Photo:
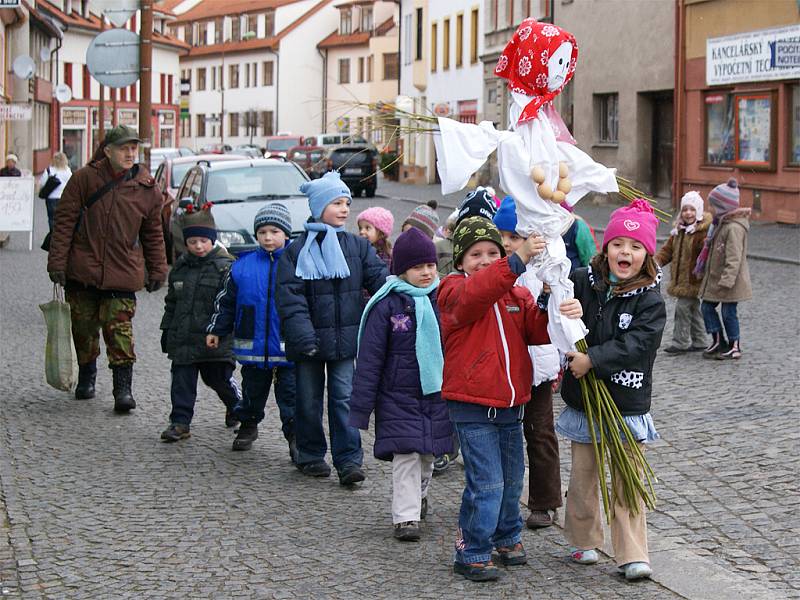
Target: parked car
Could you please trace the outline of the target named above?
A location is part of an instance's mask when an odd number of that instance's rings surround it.
[[[212,143],[214,144],[209,144],[201,148],[201,153],[212,154],[218,154],[231,153],[233,150],[232,146],[226,144]]]
[[[213,203],[211,211],[216,223],[219,242],[236,255],[256,249],[257,243],[253,230],[254,215],[269,201],[280,201],[289,208],[292,218],[292,237],[299,235],[310,215],[307,197],[299,192],[299,186],[309,180],[304,171],[294,163],[276,159],[242,159],[222,162],[209,162],[203,161],[189,169],[176,195],[180,198],[173,213],[170,226],[175,257],[186,251],[180,227],[180,216],[190,203],[197,209],[207,202]]]
[[[266,138],[264,157],[269,158],[278,156],[281,157],[286,157],[289,150],[294,147],[304,145],[304,140],[302,136],[294,136],[284,135],[282,136],[270,136]]]
[[[355,198],[359,196],[364,189],[367,197],[374,197],[377,189],[378,161],[378,154],[374,146],[366,144],[344,146],[330,150],[328,161],[328,170],[337,170]]]
[[[353,144],[368,144],[367,140],[362,136],[357,134],[327,133],[321,133],[310,136],[306,136],[305,141],[306,145],[313,145],[320,146],[326,149],[334,148],[339,146]]]
[[[173,258],[172,246],[173,242],[170,230],[170,221],[174,209],[177,191],[185,175],[190,168],[204,161],[209,163],[219,161],[240,160],[247,157],[231,154],[202,154],[197,155],[166,158],[158,167],[154,175],[154,179],[162,194],[162,223],[164,234],[167,259],[170,264]]]
[[[251,158],[263,158],[264,154],[262,150],[257,146],[253,144],[243,144],[234,147],[232,151],[235,154]]]
[[[327,170],[327,162],[325,149],[319,146],[299,146],[289,149],[287,159],[299,165],[312,180],[321,177]]]
[[[165,147],[161,148],[151,148],[150,153],[149,169],[152,174],[158,166],[167,158],[177,158],[181,156],[179,148]]]

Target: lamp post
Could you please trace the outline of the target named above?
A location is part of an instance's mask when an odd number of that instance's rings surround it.
[[[222,41],[221,62],[221,68],[222,70],[220,78],[221,103],[220,118],[220,128],[221,146],[220,150],[224,152],[224,140],[225,88],[225,44],[229,43],[233,40],[230,38]],[[247,41],[256,37],[258,35],[253,31],[246,31],[241,36],[241,41]]]

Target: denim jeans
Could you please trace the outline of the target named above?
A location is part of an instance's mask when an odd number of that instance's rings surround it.
[[[711,334],[721,332],[723,323],[729,341],[739,340],[740,336],[739,323],[737,313],[737,303],[729,303],[723,302],[721,310],[722,316],[722,324],[716,310],[719,302],[713,302],[703,301],[701,307],[706,331]]]
[[[294,367],[261,368],[253,365],[243,365],[242,370],[242,399],[236,407],[234,412],[237,419],[243,424],[258,424],[265,418],[265,409],[271,385],[274,379],[274,390],[284,437],[288,440],[293,439],[294,431],[295,396],[296,388]]]
[[[363,462],[363,454],[359,430],[348,425],[349,413],[349,406],[354,368],[354,359],[347,359],[336,361],[296,361],[297,388],[295,420],[296,428],[296,442],[298,453],[298,466],[316,463],[324,460],[327,449],[325,434],[323,427],[323,398],[327,374],[328,417],[331,451],[334,467],[340,471],[347,466],[361,466]]]
[[[466,486],[463,493],[459,517],[460,536],[456,543],[455,561],[466,564],[490,561],[493,547],[510,547],[521,541],[522,519],[520,513],[520,498],[522,493],[525,467],[522,424],[518,423],[467,423],[455,422],[454,426],[458,434],[465,471]]]
[[[59,198],[48,198],[44,201],[46,202],[47,215],[48,219],[49,230],[51,233],[53,229],[55,212],[57,203],[59,202]]]
[[[234,365],[229,362],[205,362],[182,365],[173,364],[171,368],[171,394],[172,410],[170,416],[170,423],[188,425],[192,422],[197,393],[198,373],[205,384],[215,391],[228,410],[232,409],[240,399],[240,394],[237,383],[233,377]]]

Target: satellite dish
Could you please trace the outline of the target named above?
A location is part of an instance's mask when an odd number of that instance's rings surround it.
[[[51,55],[51,51],[49,47],[50,46],[45,46],[40,49],[40,58],[42,62],[46,62],[50,60]]]
[[[21,55],[14,60],[12,66],[13,71],[16,76],[22,79],[31,79],[35,72],[35,61],[29,56],[25,55]]]
[[[113,88],[123,88],[131,85],[139,79],[139,36],[134,32],[124,29],[112,29],[103,32],[93,38],[86,52],[86,65],[91,74],[100,84]]]
[[[119,28],[123,27],[137,11],[139,7],[139,0],[94,0],[92,4],[103,13],[110,23]]]
[[[54,92],[54,98],[60,103],[65,103],[69,102],[72,98],[72,91],[70,86],[64,84],[60,84],[55,87]]]

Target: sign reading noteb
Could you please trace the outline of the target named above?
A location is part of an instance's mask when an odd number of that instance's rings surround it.
[[[0,8],[9,8],[20,7],[21,5],[21,0],[0,0]]]
[[[30,176],[25,177],[0,177],[0,231],[29,231],[29,250],[32,249],[32,240],[34,205],[34,179]]]
[[[707,39],[706,50],[706,77],[707,85],[718,85],[741,82],[779,80],[800,78],[800,24],[785,27],[755,31],[729,36]]]

